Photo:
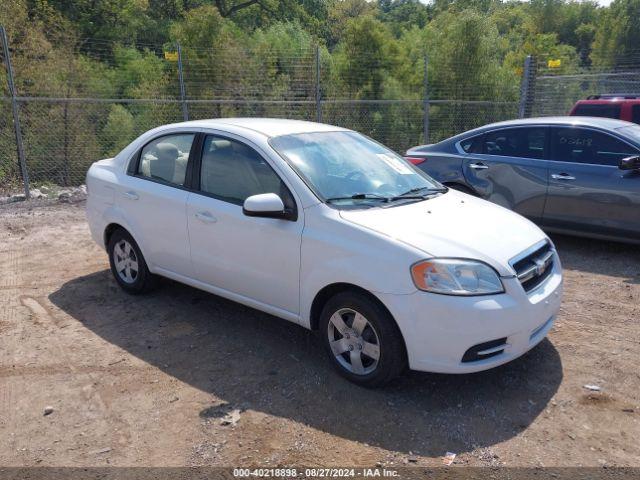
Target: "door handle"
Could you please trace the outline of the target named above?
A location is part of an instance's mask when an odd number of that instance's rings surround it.
[[[489,166],[482,163],[483,162],[479,162],[477,163],[472,163],[468,166],[471,168],[477,170],[481,170],[488,169],[489,167]]]
[[[197,212],[195,215],[196,218],[205,223],[213,223],[217,222],[217,219],[208,212],[202,211],[204,212]]]
[[[571,181],[576,179],[575,177],[565,173],[561,173],[559,174],[552,174],[551,177],[552,179],[559,180]]]
[[[124,197],[130,200],[137,200],[139,199],[139,195],[136,192],[132,191],[126,191],[128,192],[124,192],[123,195]]]

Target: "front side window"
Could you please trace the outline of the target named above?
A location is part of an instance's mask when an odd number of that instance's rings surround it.
[[[544,154],[545,136],[546,128],[542,127],[533,127],[529,128],[513,128],[498,130],[486,133],[484,137],[484,153],[490,155],[494,155],[538,159],[544,159]]]
[[[144,177],[169,183],[180,186],[184,186],[189,155],[195,134],[176,134],[161,137],[150,142],[142,149],[138,166],[137,174]]]
[[[287,209],[295,206],[293,198],[287,187],[264,159],[253,149],[237,141],[211,135],[208,135],[204,140],[200,174],[200,190],[218,199],[239,205],[242,205],[249,196],[266,193],[274,193],[280,196]]]
[[[338,207],[369,207],[398,200],[396,197],[424,194],[431,190],[441,191],[443,187],[420,170],[414,167],[393,151],[356,132],[338,131],[295,134],[277,137],[271,140],[271,145],[297,172],[321,199]]]
[[[617,166],[622,158],[638,154],[638,151],[626,143],[607,134],[589,129],[574,127],[553,128],[551,141],[552,147],[552,160],[579,163]]]

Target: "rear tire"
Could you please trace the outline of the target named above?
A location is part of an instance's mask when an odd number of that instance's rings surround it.
[[[393,318],[380,304],[360,292],[350,291],[340,293],[331,298],[324,307],[320,317],[319,328],[323,343],[332,363],[341,375],[352,382],[365,387],[377,387],[386,384],[401,374],[406,366],[406,352],[402,336]]]
[[[109,257],[111,271],[116,281],[122,289],[131,294],[140,294],[150,291],[157,286],[157,277],[149,271],[145,260],[139,247],[133,238],[126,230],[120,228],[113,232],[109,239],[107,250]]]

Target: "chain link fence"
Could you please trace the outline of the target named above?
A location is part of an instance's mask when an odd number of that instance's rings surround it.
[[[275,49],[202,49],[165,45],[121,45],[91,40],[68,39],[56,45],[55,54],[7,46],[13,66],[15,91],[8,89],[8,57],[1,51],[0,88],[0,194],[22,190],[25,183],[21,170],[12,107],[15,98],[24,149],[25,172],[32,189],[43,185],[74,186],[82,184],[88,168],[95,160],[112,156],[143,132],[156,126],[191,119],[230,117],[275,117],[319,121],[360,131],[400,152],[419,144],[435,142],[466,130],[488,123],[518,117],[524,102],[531,100],[531,110],[537,110],[540,82],[535,82],[535,96],[521,90],[521,78],[517,72],[507,79],[493,79],[482,73],[482,64],[471,62],[442,68],[420,57],[406,67],[412,78],[403,85],[395,84],[387,73],[388,66],[373,61],[364,63],[336,62],[327,51],[312,45],[285,54]]]
[[[618,58],[615,65],[598,65],[577,68],[571,66],[555,65],[551,62],[539,62],[535,69],[534,81],[527,102],[532,116],[567,115],[578,100],[585,99],[591,95],[604,94],[631,94],[640,95],[640,54],[635,53],[626,57]]]

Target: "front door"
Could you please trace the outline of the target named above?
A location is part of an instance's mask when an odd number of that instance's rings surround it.
[[[204,141],[200,168],[195,170],[199,181],[199,190],[190,195],[187,204],[187,218],[194,276],[198,280],[223,290],[295,315],[299,314],[299,285],[300,249],[303,224],[302,211],[298,208],[296,221],[280,219],[250,217],[243,214],[242,207],[245,199],[252,195],[264,193],[276,193],[281,197],[287,208],[296,209],[296,203],[289,189],[270,165],[256,150],[235,139],[208,135]]]
[[[618,166],[620,159],[640,153],[635,147],[607,133],[587,128],[568,126],[566,127],[553,127],[551,131],[551,156],[549,172],[549,191],[544,213],[544,224],[553,228],[599,234],[621,236],[640,241],[640,176],[637,172],[620,170]]]

